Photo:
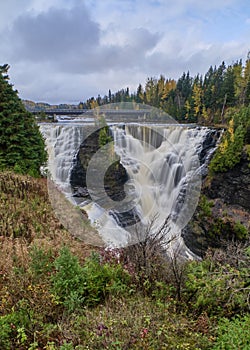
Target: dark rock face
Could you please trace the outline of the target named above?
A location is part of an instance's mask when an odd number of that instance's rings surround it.
[[[202,150],[199,155],[200,164],[202,164],[206,163],[207,160],[210,160],[210,157],[208,157],[209,151],[215,149],[216,145],[221,134],[221,129],[212,129],[207,135],[202,145]]]
[[[125,169],[119,161],[117,161],[111,164],[111,165],[107,170],[104,177],[104,187],[107,194],[112,200],[116,201],[120,201],[124,199],[126,195],[124,191],[124,185],[127,180],[128,180],[128,176],[126,171]]]
[[[99,147],[99,130],[95,130],[97,131],[93,131],[88,137],[87,136],[81,145],[79,150],[73,163],[73,167],[71,171],[70,179],[70,183],[73,189],[74,189],[74,193],[78,192],[78,188],[80,187],[82,188],[86,188],[86,173],[88,166],[89,162],[94,154],[98,151]]]
[[[244,211],[241,207],[237,206],[226,205],[223,201],[216,199],[213,203],[212,213],[211,216],[204,216],[199,214],[200,207],[198,208],[192,219],[187,226],[183,229],[182,234],[185,243],[190,250],[198,256],[204,256],[209,247],[215,248],[219,248],[237,238],[237,233],[235,230],[235,223],[238,222],[243,223],[247,228],[250,217],[248,213]]]
[[[242,207],[250,212],[250,171],[249,162],[247,159],[247,155],[243,153],[240,163],[238,164],[232,169],[224,173],[216,174],[213,178],[209,187],[205,189],[204,193],[211,199],[220,198],[227,204],[232,205],[238,205]]]
[[[71,171],[70,182],[72,188],[73,196],[80,202],[87,199],[92,199],[87,188],[86,178],[88,166],[90,161],[100,148],[99,143],[99,138],[100,130],[94,130],[82,143],[74,161],[73,167]],[[128,175],[125,169],[118,159],[108,167],[104,176],[104,189],[107,195],[114,201],[121,201],[125,198],[126,194],[124,190],[124,185],[128,179]],[[126,227],[134,224],[140,220],[134,209],[132,209],[120,213],[114,210],[110,210],[110,215],[114,217],[120,227]],[[98,183],[99,179],[98,174],[96,174],[96,180]],[[105,156],[105,150],[103,155],[102,153],[99,157]]]
[[[213,176],[212,180],[208,185],[204,182],[202,194],[206,196],[208,202],[211,206],[209,210],[209,214],[204,214],[204,209],[199,205],[192,219],[184,229],[182,235],[186,245],[198,256],[203,256],[208,247],[220,247],[225,241],[234,239],[238,236],[235,230],[235,224],[240,222],[249,232],[250,226],[250,169],[247,155],[243,153],[241,160],[234,168],[224,173],[219,173]]]
[[[100,149],[99,142],[100,128],[90,134],[82,143],[74,161],[73,167],[71,171],[70,179],[70,183],[73,189],[73,197],[89,197],[86,181],[86,174],[90,160],[98,151]],[[124,185],[128,178],[127,173],[125,169],[119,161],[115,161],[110,165],[105,174],[104,179],[104,188],[107,194],[112,200],[117,201],[124,199],[125,195],[124,189]]]

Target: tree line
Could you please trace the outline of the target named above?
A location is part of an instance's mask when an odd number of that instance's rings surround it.
[[[129,102],[134,101],[138,103],[144,103],[162,109],[180,122],[196,122],[205,124],[224,123],[225,114],[228,108],[248,106],[250,102],[250,51],[244,64],[241,59],[235,62],[230,65],[226,65],[224,61],[218,66],[211,66],[203,76],[199,74],[192,77],[189,71],[183,73],[181,77],[177,80],[166,78],[163,74],[158,78],[152,77],[148,78],[144,86],[141,84],[138,85],[136,92],[130,93],[129,88],[122,89],[114,93],[109,90],[108,94],[102,97],[99,94],[97,98],[91,97],[85,102],[80,102],[79,107],[88,109],[110,103],[124,102]]]

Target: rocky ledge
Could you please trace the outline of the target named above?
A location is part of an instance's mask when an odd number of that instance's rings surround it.
[[[223,202],[229,205],[237,205],[250,212],[250,168],[248,159],[247,154],[243,153],[240,162],[232,169],[224,173],[219,173],[214,176],[213,177],[210,184],[204,189],[204,193],[211,199],[222,198]]]
[[[184,229],[182,235],[187,246],[196,254],[200,256],[204,254],[208,247],[218,247],[230,240],[237,238],[244,239],[248,234],[250,230],[250,163],[248,159],[247,154],[243,153],[240,162],[234,168],[223,173],[218,173],[210,177],[205,178],[201,194],[201,199],[192,220]]]

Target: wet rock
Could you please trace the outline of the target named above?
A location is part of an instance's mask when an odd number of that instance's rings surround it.
[[[82,188],[84,187],[76,187],[73,192],[73,197],[88,197],[89,195],[88,191],[86,187]]]
[[[95,130],[87,137],[81,145],[79,150],[75,158],[73,166],[71,171],[70,182],[72,189],[73,197],[77,198],[92,199],[91,195],[94,193],[94,197],[99,203],[105,198],[105,194],[114,201],[120,202],[125,198],[126,194],[124,190],[124,185],[128,179],[128,175],[125,169],[119,160],[112,161],[109,167],[107,168],[103,179],[102,179],[98,169],[92,169],[92,176],[94,173],[94,181],[89,192],[87,185],[87,171],[90,161],[97,153],[100,149],[99,142],[99,138],[100,130]],[[109,213],[116,219],[118,224],[122,227],[126,227],[138,221],[138,218],[133,211],[126,211],[123,213],[117,213],[114,211]],[[107,158],[106,164],[110,163],[108,159],[109,155],[105,153],[105,149],[100,155],[100,165],[103,158]],[[99,184],[103,182],[103,189],[99,188]],[[95,197],[99,195],[99,200]],[[97,186],[93,186],[95,182]]]

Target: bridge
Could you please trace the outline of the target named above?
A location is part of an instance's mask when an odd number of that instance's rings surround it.
[[[75,115],[79,115],[83,114],[87,111],[89,110],[85,109],[76,109],[78,108],[72,109],[62,109],[58,108],[50,109],[43,108],[45,109],[38,109],[26,108],[27,110],[33,114],[37,115],[43,113],[44,113],[49,116],[62,115],[71,115],[71,116]]]
[[[38,115],[42,113],[43,113],[49,116],[77,116],[81,115],[84,117],[95,117],[99,115],[104,115],[107,117],[126,116],[135,116],[139,117],[144,116],[148,116],[152,115],[152,110],[146,109],[135,110],[131,109],[76,109],[62,109],[58,108],[52,109],[37,109],[27,108],[27,110],[33,114]]]
[[[35,114],[39,114],[44,113],[47,115],[77,115],[86,114],[94,116],[92,115],[104,114],[108,115],[129,114],[134,114],[138,115],[151,114],[151,110],[145,109],[138,110],[126,109],[99,109],[101,110],[95,109],[62,109],[58,108],[52,109],[36,109],[28,108],[27,110],[32,113]]]
[[[143,108],[139,109],[127,108],[104,108],[101,106],[100,108],[90,109],[67,108],[67,109],[58,108],[46,109],[27,108],[32,114],[38,115],[42,113],[48,116],[52,116],[55,120],[60,116],[64,116],[68,119],[74,119],[74,117],[83,118],[83,120],[86,118],[97,118],[102,116],[106,119],[110,121],[128,121],[132,122],[141,121],[156,121],[173,122],[173,119],[166,113],[155,108]]]

